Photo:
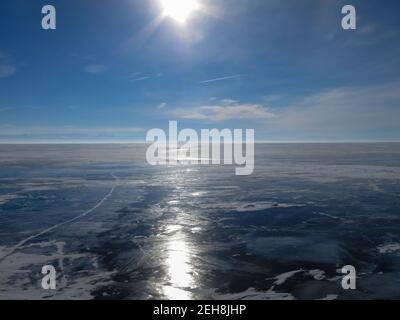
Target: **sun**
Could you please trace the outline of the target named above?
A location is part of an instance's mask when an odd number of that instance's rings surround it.
[[[184,23],[192,12],[199,9],[199,2],[196,0],[160,0],[163,8],[163,15],[170,17],[179,22]]]

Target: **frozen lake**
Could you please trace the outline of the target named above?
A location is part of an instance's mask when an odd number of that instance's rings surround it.
[[[146,145],[0,145],[0,299],[20,298],[73,299],[358,299],[400,299],[400,144],[257,144],[255,170],[252,176],[235,176],[231,166],[178,165],[174,166],[150,166],[144,161]],[[341,286],[341,274],[337,272],[343,265],[354,265],[358,271],[357,291],[344,291]],[[48,291],[41,288],[41,267],[48,264],[54,265],[57,271],[57,291]]]

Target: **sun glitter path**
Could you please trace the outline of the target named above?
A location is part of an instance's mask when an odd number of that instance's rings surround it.
[[[0,257],[0,262],[1,262],[6,258],[14,253],[28,242],[43,235],[52,231],[58,228],[73,222],[84,217],[92,212],[101,206],[113,193],[116,187],[116,185],[110,189],[110,190],[97,204],[88,210],[77,216],[73,218],[63,222],[55,225],[44,230],[21,241],[8,252],[4,255]],[[115,180],[117,183],[120,179],[112,173],[111,175]]]

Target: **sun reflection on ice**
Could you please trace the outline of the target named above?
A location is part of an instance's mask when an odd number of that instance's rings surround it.
[[[170,285],[164,287],[164,293],[168,299],[175,300],[189,300],[193,298],[192,294],[189,290],[194,286],[193,271],[191,260],[191,249],[187,242],[186,236],[184,234],[181,230],[181,226],[177,225],[167,226],[167,230],[172,231],[176,231],[169,240],[167,246],[167,254],[166,263],[168,276]]]

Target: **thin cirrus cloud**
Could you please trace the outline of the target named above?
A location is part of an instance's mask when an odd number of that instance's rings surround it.
[[[160,104],[156,106],[156,109],[160,110],[165,108],[167,105],[167,103],[165,102],[164,102],[160,103]]]
[[[107,68],[103,65],[99,64],[93,64],[86,66],[84,69],[85,72],[91,74],[100,74],[105,72]]]
[[[241,75],[237,74],[239,75],[233,75],[229,76],[221,77],[205,80],[199,82],[200,84],[204,84],[216,82],[227,80],[234,79],[240,77]]]
[[[12,107],[0,107],[0,112],[2,112],[11,111],[15,109]]]
[[[14,75],[16,71],[16,68],[13,66],[9,64],[0,64],[0,78],[5,78]]]
[[[17,69],[16,68],[11,62],[11,60],[8,54],[7,54],[2,51],[0,51],[0,78],[4,78],[9,77],[15,74]]]
[[[269,119],[274,117],[274,114],[262,105],[256,104],[244,104],[234,100],[226,99],[217,104],[209,106],[201,106],[192,108],[176,109],[172,112],[174,116],[181,119],[192,120],[220,121],[240,119],[258,120],[265,119]]]
[[[143,75],[142,72],[134,72],[136,73],[132,73],[129,77],[130,81],[135,82],[147,80],[151,79],[152,77],[147,75]]]
[[[176,118],[186,120],[195,120],[209,122],[220,122],[230,120],[246,120],[257,122],[258,132],[271,133],[275,138],[281,135],[292,140],[302,137],[312,139],[323,139],[332,140],[344,138],[356,138],[354,139],[373,137],[377,139],[400,139],[400,90],[399,92],[400,82],[383,84],[334,88],[313,93],[299,98],[289,105],[278,107],[272,107],[268,108],[262,105],[243,103],[233,100],[227,100],[217,101],[211,105],[188,108],[183,108],[170,110],[167,114]],[[281,99],[277,95],[270,103]]]
[[[367,137],[373,133],[382,132],[381,136],[376,138],[385,138],[385,134],[390,135],[391,139],[400,139],[400,90],[399,92],[400,82],[382,84],[333,88],[313,93],[299,98],[289,105],[278,107],[271,106],[268,108],[259,104],[249,104],[227,99],[217,102],[212,105],[178,109],[172,110],[173,115],[179,119],[219,122],[229,120],[246,120],[255,121],[259,124],[263,124],[262,128],[258,126],[258,131],[262,131],[285,136],[295,139],[299,136],[311,138],[332,139],[344,137]],[[282,99],[278,94],[267,101],[272,104]]]
[[[0,136],[25,136],[46,135],[75,134],[107,134],[130,133],[139,133],[145,131],[145,128],[135,127],[98,127],[94,128],[76,127],[69,126],[63,127],[38,127],[34,126],[30,127],[23,127],[11,125],[2,125],[0,128]]]
[[[395,133],[400,137],[400,91],[398,90],[400,83],[387,83],[389,84],[371,85],[356,87],[346,87],[336,88],[315,93],[300,99],[289,106],[275,110],[275,117],[267,123],[268,129],[277,132],[305,133],[322,136],[348,135],[380,131],[384,132],[388,130]]]
[[[131,81],[135,82],[140,81],[142,81],[147,80],[152,78],[149,76],[141,76],[143,77],[139,77],[131,79]]]

